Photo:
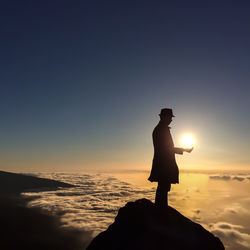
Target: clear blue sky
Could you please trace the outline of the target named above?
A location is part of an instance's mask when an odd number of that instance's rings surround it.
[[[177,146],[182,132],[193,132],[198,143],[192,154],[178,158],[180,168],[184,167],[193,168],[250,168],[249,145],[250,134],[249,99],[250,87],[249,81],[250,35],[249,31],[250,19],[250,1],[232,1],[58,1],[5,1],[1,3],[0,13],[1,29],[1,72],[0,111],[1,115],[0,132],[0,168],[5,170],[22,171],[74,171],[78,170],[119,168],[132,169],[150,169],[153,151],[151,139],[151,133],[158,120],[158,114],[163,107],[173,108],[176,117],[172,125],[172,134]]]

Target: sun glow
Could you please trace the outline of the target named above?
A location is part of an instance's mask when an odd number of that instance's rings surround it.
[[[194,145],[195,141],[193,135],[189,134],[185,134],[185,136],[184,134],[181,140],[182,144],[182,146],[185,148],[192,148]]]

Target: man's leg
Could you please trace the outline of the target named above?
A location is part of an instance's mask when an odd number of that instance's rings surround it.
[[[170,191],[171,185],[170,183],[158,182],[158,184],[156,192],[155,202],[156,206],[160,208],[164,208],[168,207],[168,192]]]
[[[168,208],[168,192],[169,192],[171,188],[171,184],[170,183],[166,183],[165,185],[166,193],[166,205]]]
[[[164,190],[162,190],[162,188],[160,184],[160,182],[158,182],[158,184],[156,192],[155,201],[155,205],[160,208],[164,202],[163,203],[164,197]]]

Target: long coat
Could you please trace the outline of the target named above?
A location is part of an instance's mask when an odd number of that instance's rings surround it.
[[[175,154],[182,154],[183,150],[180,148],[175,148],[174,145],[171,134],[170,133],[170,129],[167,124],[162,121],[161,120],[155,128],[152,135],[153,139],[154,151],[154,155],[150,177],[148,179],[149,181],[154,182],[158,182],[160,181],[166,183],[179,183],[179,170],[175,158]]]

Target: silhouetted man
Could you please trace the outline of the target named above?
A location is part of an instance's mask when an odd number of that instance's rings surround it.
[[[174,147],[169,125],[171,123],[173,115],[172,109],[163,108],[159,114],[160,120],[156,127],[154,128],[153,133],[154,156],[153,161],[150,177],[147,179],[152,182],[158,182],[158,186],[156,191],[155,204],[160,208],[168,208],[168,193],[171,188],[171,183],[174,184],[179,183],[179,170],[175,158],[175,154],[183,154],[184,151],[190,153],[194,148],[188,149]]]

